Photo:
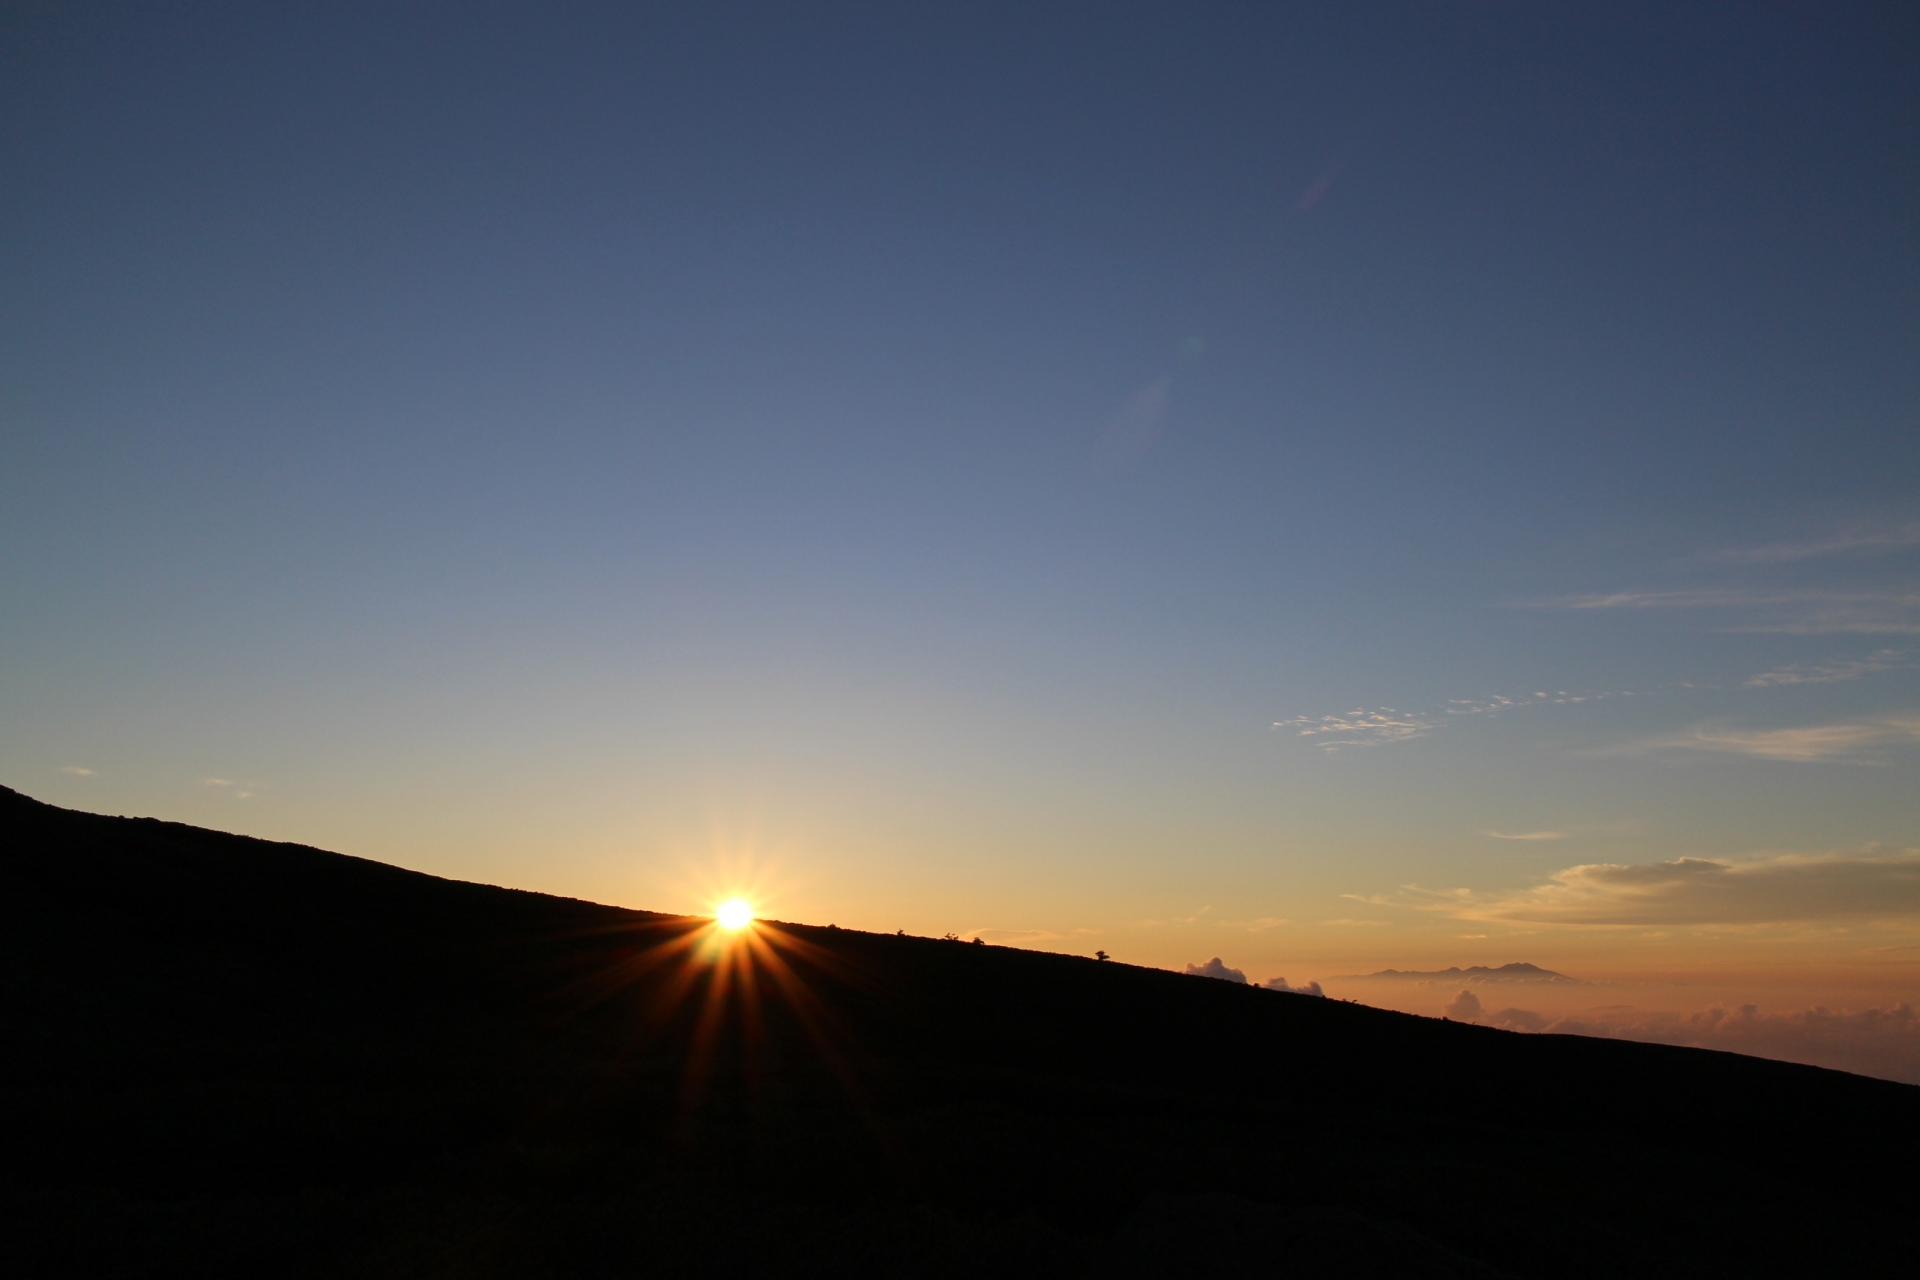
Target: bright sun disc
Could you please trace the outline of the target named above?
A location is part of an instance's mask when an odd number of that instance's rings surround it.
[[[717,910],[717,923],[722,927],[729,930],[738,930],[751,923],[754,918],[752,906],[743,899],[735,898],[722,903]]]

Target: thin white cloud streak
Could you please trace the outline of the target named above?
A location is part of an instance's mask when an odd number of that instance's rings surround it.
[[[1835,555],[1899,551],[1920,545],[1920,521],[1887,528],[1858,530],[1812,541],[1774,544],[1712,553],[1712,559],[1736,563],[1789,563]]]
[[[1905,669],[1909,666],[1902,650],[1882,649],[1864,658],[1852,660],[1838,660],[1817,664],[1789,665],[1758,674],[1744,682],[1744,687],[1756,688],[1786,686],[1811,683],[1827,683],[1847,681],[1883,671]]]
[[[1538,598],[1524,603],[1524,607],[1563,610],[1741,610],[1772,614],[1727,628],[1737,632],[1799,634],[1920,634],[1920,595],[1910,591],[1757,590],[1742,588],[1706,588],[1666,591],[1627,591]]]
[[[1217,922],[1217,927],[1234,929],[1256,933],[1291,924],[1290,918],[1263,917],[1245,921],[1225,921]]]
[[[96,770],[80,766],[65,766],[58,771],[64,774],[79,777],[91,777],[98,776]]]
[[[1561,827],[1528,831],[1510,832],[1493,829],[1479,829],[1478,834],[1491,838],[1514,841],[1555,841],[1576,839],[1599,834],[1638,835],[1638,823],[1631,821]]]
[[[1783,603],[1793,599],[1792,593],[1757,593],[1732,589],[1691,589],[1668,591],[1629,591],[1541,597],[1523,603],[1528,608],[1578,610],[1725,607],[1730,605],[1748,607],[1760,604]]]
[[[1679,733],[1606,748],[1595,754],[1628,755],[1678,751],[1722,754],[1791,763],[1879,763],[1889,751],[1920,743],[1920,715],[1899,715],[1851,720],[1820,725],[1763,730],[1741,729],[1718,723],[1699,724]]]
[[[1160,435],[1170,400],[1171,378],[1161,377],[1127,398],[1103,431],[1095,450],[1094,463],[1096,471],[1109,474],[1127,467],[1139,459]]]
[[[1725,861],[1686,857],[1653,865],[1583,864],[1557,872],[1545,883],[1519,893],[1490,897],[1463,890],[1441,893],[1412,889],[1424,908],[1462,919],[1520,925],[1608,926],[1693,926],[1786,924],[1907,918],[1920,915],[1920,848],[1892,854],[1870,855],[1851,853],[1789,854]]]

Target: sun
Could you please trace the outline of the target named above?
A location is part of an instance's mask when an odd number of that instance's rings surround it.
[[[716,912],[717,923],[724,929],[736,931],[749,925],[754,919],[754,912],[750,903],[740,898],[733,898],[721,903]]]

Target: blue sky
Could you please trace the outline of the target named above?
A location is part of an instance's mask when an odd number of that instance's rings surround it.
[[[667,909],[695,909],[719,879],[757,876],[785,914],[877,928],[958,929],[1172,965],[1226,951],[1255,966],[1577,960],[1670,968],[1756,953],[1821,965],[1912,942],[1920,895],[1896,875],[1919,840],[1920,494],[1916,17],[1903,7],[1204,5],[14,7],[6,20],[0,166],[0,767],[8,784],[62,804],[211,823],[465,876]],[[1656,939],[1563,901],[1615,892],[1576,866],[1657,867],[1693,857],[1755,872],[1860,856],[1834,906],[1694,906]]]

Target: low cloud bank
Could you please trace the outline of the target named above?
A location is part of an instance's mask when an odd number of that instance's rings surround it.
[[[1790,1013],[1764,1014],[1752,1003],[1733,1008],[1715,1007],[1689,1014],[1655,1012],[1624,1007],[1583,1011],[1556,1020],[1530,1010],[1510,1008],[1483,1015],[1473,994],[1465,992],[1448,1007],[1449,1015],[1518,1031],[1599,1036],[1714,1049],[1819,1066],[1920,1085],[1920,1014],[1908,1003],[1856,1011],[1834,1010],[1821,1006]]]
[[[1507,1008],[1480,1019],[1489,1024],[1514,1030],[1538,1033],[1547,1030],[1555,1021],[1546,1015],[1519,1008]]]
[[[1920,915],[1920,848],[1887,854],[1786,854],[1722,861],[1689,857],[1651,865],[1583,864],[1555,873],[1546,884],[1504,899],[1480,899],[1462,892],[1431,907],[1473,920],[1576,925],[1649,925],[1754,924],[1854,918],[1889,918]]]
[[[1310,981],[1301,985],[1292,985],[1283,977],[1276,976],[1261,984],[1265,989],[1319,997],[1324,997],[1325,993],[1319,981]]]

